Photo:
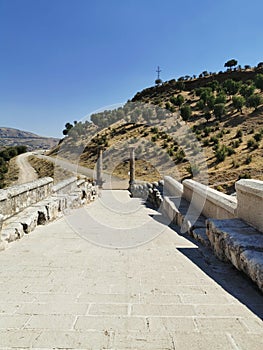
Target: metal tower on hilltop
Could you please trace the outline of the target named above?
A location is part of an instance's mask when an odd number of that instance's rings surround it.
[[[161,78],[160,80],[160,76],[161,70],[159,66],[158,66],[156,71],[157,73],[157,79],[155,80],[155,84],[159,86],[162,82]]]

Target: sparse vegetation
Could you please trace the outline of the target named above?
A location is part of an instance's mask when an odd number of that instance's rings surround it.
[[[111,111],[105,111],[91,116],[92,125],[77,124],[69,131],[64,142],[69,142],[80,135],[84,138],[87,129],[93,126],[100,137],[88,144],[81,156],[81,164],[88,166],[95,164],[98,144],[109,150],[116,143],[128,140],[137,147],[139,141],[143,136],[144,143],[139,155],[147,154],[147,159],[152,160],[156,157],[161,160],[169,158],[180,171],[182,178],[190,174],[192,170],[188,161],[188,153],[197,155],[200,150],[192,144],[192,140],[181,138],[178,143],[174,143],[173,136],[167,135],[162,128],[165,120],[169,120],[168,133],[175,134],[185,124],[181,122],[182,118],[188,127],[192,129],[196,139],[200,141],[203,149],[207,156],[207,163],[211,185],[223,177],[226,182],[224,189],[233,188],[233,183],[238,179],[240,174],[246,174],[263,180],[262,171],[263,166],[262,155],[262,134],[260,130],[263,126],[262,111],[261,107],[263,94],[261,84],[263,66],[251,67],[247,65],[243,67],[237,65],[237,61],[233,59],[225,62],[226,72],[212,73],[205,71],[196,76],[184,76],[144,90],[136,94],[132,101],[132,105],[128,103],[121,108]],[[162,150],[163,154],[153,153],[152,146]],[[122,171],[120,165],[114,174]],[[253,169],[248,168],[253,161]],[[146,123],[151,127],[141,126]],[[149,141],[151,143],[151,147],[147,146]],[[181,119],[177,116],[180,111]],[[106,129],[111,125],[111,130]],[[78,131],[74,135],[74,129]],[[142,167],[144,163],[140,163]]]

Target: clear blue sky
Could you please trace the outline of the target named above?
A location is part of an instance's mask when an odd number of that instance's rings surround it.
[[[127,101],[138,91],[154,84],[157,64],[162,68],[161,79],[168,80],[184,75],[198,74],[204,70],[213,71],[220,71],[227,59],[234,58],[242,65],[247,64],[254,65],[263,60],[263,27],[262,22],[263,0],[222,0],[218,1],[204,0],[36,0],[0,0],[0,126],[8,126],[30,131],[46,136],[60,136],[66,121],[80,120],[86,115],[102,107]]]

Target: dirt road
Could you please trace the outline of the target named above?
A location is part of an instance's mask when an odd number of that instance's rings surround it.
[[[28,182],[38,179],[38,176],[36,172],[33,167],[32,167],[28,161],[28,157],[32,155],[32,152],[27,152],[16,157],[16,161],[17,165],[19,168],[19,175],[18,179],[16,183],[18,184],[22,184]]]

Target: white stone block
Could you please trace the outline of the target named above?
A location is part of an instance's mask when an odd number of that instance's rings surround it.
[[[241,179],[236,183],[237,201],[238,199],[237,212],[238,217],[242,219],[250,224],[262,232],[263,232],[263,181],[247,179]]]

